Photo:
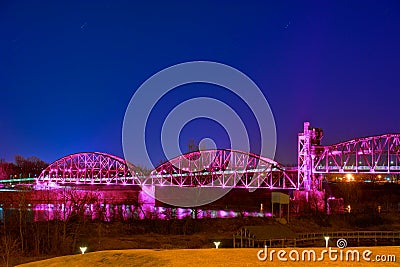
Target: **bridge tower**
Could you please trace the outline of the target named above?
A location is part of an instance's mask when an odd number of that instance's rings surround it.
[[[298,133],[298,189],[301,187],[305,189],[306,192],[318,190],[318,182],[312,171],[313,169],[313,164],[315,156],[316,156],[314,146],[320,146],[320,143],[323,136],[323,131],[319,128],[311,128],[309,122],[304,122],[304,126],[303,133]]]

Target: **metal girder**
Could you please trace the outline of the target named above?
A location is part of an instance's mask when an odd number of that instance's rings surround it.
[[[312,170],[311,147],[311,131],[309,126],[309,122],[304,122],[304,132],[298,135],[298,178],[297,183],[298,187],[297,189],[301,187],[309,191],[311,190],[312,180]]]
[[[284,189],[295,189],[297,186],[293,175],[285,173],[282,166],[276,162],[258,155],[235,150],[222,149],[218,150],[209,150],[192,152],[187,154],[181,155],[164,163],[157,167],[151,173],[142,183],[150,185],[190,187],[216,187],[255,188]]]
[[[135,173],[132,175],[124,160],[115,156],[98,152],[84,152],[69,155],[59,159],[51,164],[45,169],[42,172],[37,179],[37,183],[71,184],[138,184],[138,175]]]
[[[255,154],[232,150],[207,150],[193,152],[179,156],[157,167],[148,175],[143,175],[134,171],[134,165],[126,164],[125,160],[108,154],[96,152],[71,154],[56,161],[44,170],[37,179],[37,183],[52,183],[61,185],[68,184],[115,184],[149,186],[221,187],[226,188],[233,187],[254,189],[258,188],[281,189],[294,189],[298,188],[295,177],[296,173],[292,171],[286,172],[280,164],[272,160]]]
[[[400,174],[400,134],[387,134],[383,135],[356,139],[328,146],[316,147],[315,159],[314,162],[313,173],[342,173],[346,172],[353,173],[375,173]]]
[[[286,168],[275,161],[255,154],[235,150],[221,149],[198,151],[185,154],[172,159],[158,166],[148,175],[141,174],[135,166],[116,156],[98,152],[88,152],[72,154],[62,158],[49,165],[36,180],[37,183],[72,184],[115,184],[149,186],[213,187],[218,187],[285,189],[303,189],[307,191],[318,189],[320,185],[317,175],[332,173],[373,173],[400,174],[400,134],[390,134],[356,139],[328,146],[321,146],[322,130],[318,128],[311,128],[309,122],[304,122],[304,132],[298,135],[298,168]]]
[[[313,190],[317,190],[321,186],[318,182],[313,172],[314,161],[315,157],[315,146],[320,144],[322,136],[322,129],[310,127],[310,122],[304,122],[303,133],[299,133],[298,136],[298,189],[303,189],[307,191]]]

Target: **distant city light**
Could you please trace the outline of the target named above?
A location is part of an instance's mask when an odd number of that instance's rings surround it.
[[[351,207],[349,204],[346,208],[346,211],[349,213],[351,213]]]
[[[346,175],[347,182],[350,182],[355,180],[353,175],[349,173],[347,174]]]

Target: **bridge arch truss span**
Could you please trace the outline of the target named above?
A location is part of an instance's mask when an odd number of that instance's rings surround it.
[[[313,173],[342,173],[346,172],[353,173],[377,173],[400,174],[400,134],[386,134],[382,135],[356,139],[328,146],[315,146],[312,153],[314,157]]]
[[[51,164],[46,169],[45,168],[35,182],[40,183],[52,183],[61,185],[64,184],[132,184],[130,185],[139,184],[136,172],[133,176],[124,159],[109,154],[98,152],[84,152],[69,155],[59,159]]]
[[[172,186],[189,187],[226,187],[244,188],[297,189],[296,175],[286,172],[280,164],[270,159],[259,156],[254,154],[241,151],[224,149],[217,149],[213,150],[206,150],[191,152],[172,159],[156,167],[146,179],[141,184],[146,185]]]

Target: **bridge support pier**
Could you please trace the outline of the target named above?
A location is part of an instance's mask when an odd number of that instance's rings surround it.
[[[320,189],[320,184],[317,178],[313,172],[314,162],[315,156],[316,158],[315,146],[319,146],[323,135],[322,129],[318,128],[312,128],[309,122],[304,122],[303,133],[298,133],[298,188],[303,188],[307,192],[305,196],[308,203],[310,197],[316,192]]]
[[[139,193],[138,199],[139,203],[141,206],[144,213],[145,218],[147,215],[151,215],[154,211],[155,207],[155,186],[153,185],[145,185],[147,186],[142,186],[142,190]]]

